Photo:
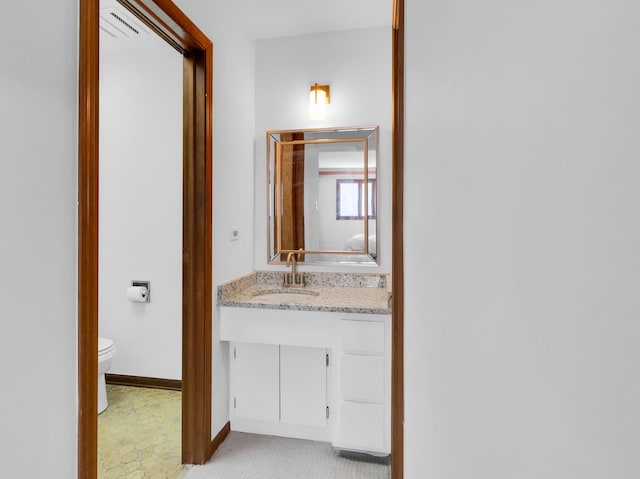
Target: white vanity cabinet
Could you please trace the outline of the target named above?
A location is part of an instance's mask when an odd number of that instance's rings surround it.
[[[225,307],[220,307],[220,339],[230,341],[230,417],[232,430],[294,437],[331,442],[337,448],[384,455],[390,453],[390,353],[391,317],[387,314],[373,314]]]
[[[321,440],[327,440],[328,433],[327,424],[327,349],[254,343],[232,342],[230,346],[230,383],[231,419],[234,430]]]

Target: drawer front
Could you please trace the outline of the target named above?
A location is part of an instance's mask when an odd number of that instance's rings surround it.
[[[345,320],[340,320],[340,339],[341,349],[346,352],[359,352],[384,353],[384,322]]]
[[[341,401],[340,405],[339,446],[346,448],[351,448],[359,450],[379,450],[384,448],[384,409],[382,405],[374,404],[359,403],[347,401]]]
[[[355,401],[384,402],[384,360],[382,356],[364,356],[348,354],[342,354],[340,358],[340,395],[342,399]]]

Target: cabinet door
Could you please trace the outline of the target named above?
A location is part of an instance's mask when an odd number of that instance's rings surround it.
[[[236,418],[277,422],[279,418],[279,346],[267,344],[237,343],[232,343],[232,389],[234,393],[233,404]]]
[[[326,394],[327,380],[326,349],[288,346],[280,346],[280,388],[281,422],[290,424],[322,427],[326,425],[326,411],[327,401]]]

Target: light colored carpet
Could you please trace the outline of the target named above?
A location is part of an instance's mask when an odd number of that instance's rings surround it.
[[[369,462],[339,455],[333,450],[332,445],[328,443],[236,432],[231,432],[207,465],[193,466],[181,477],[185,479],[390,479],[390,467],[373,458]]]

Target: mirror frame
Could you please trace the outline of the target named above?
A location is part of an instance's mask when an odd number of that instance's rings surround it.
[[[272,216],[282,218],[282,199],[283,193],[281,188],[275,188],[271,182],[273,178],[275,185],[281,184],[282,180],[281,168],[277,167],[278,162],[272,161],[272,148],[274,156],[286,145],[326,144],[339,143],[351,143],[362,142],[363,150],[363,157],[364,183],[368,185],[369,175],[369,157],[370,137],[374,135],[376,158],[376,179],[378,178],[377,165],[379,154],[379,138],[380,132],[379,125],[373,124],[361,126],[333,127],[297,129],[272,130],[266,131],[266,160],[267,184],[266,195],[267,217],[267,258],[268,264],[284,264],[283,254],[297,253],[297,259],[301,262],[303,255],[362,255],[368,257],[369,261],[348,263],[353,266],[376,267],[380,264],[377,244],[379,236],[379,222],[376,214],[375,232],[376,236],[376,257],[372,257],[369,251],[369,219],[368,188],[364,188],[364,250],[338,250],[282,249],[282,229],[278,226],[277,231],[271,232],[272,227],[276,230],[276,222],[271,221]],[[286,133],[314,133],[318,134],[358,130],[367,135],[350,137],[301,139],[283,141],[274,137]],[[309,265],[341,265],[348,264],[338,261],[317,261],[303,261]],[[378,189],[376,187],[374,195],[378,205]]]

